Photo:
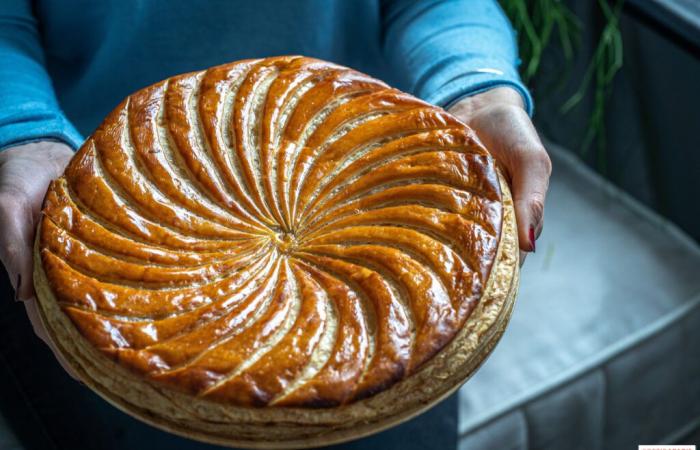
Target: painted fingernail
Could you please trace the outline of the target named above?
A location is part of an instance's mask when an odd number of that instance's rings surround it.
[[[529,238],[532,251],[534,254],[536,251],[536,246],[535,231],[533,226],[530,226],[529,231]]]
[[[17,277],[17,281],[15,293],[15,297],[14,298],[15,302],[19,302],[21,301],[19,298],[19,293],[21,286],[21,274],[18,274]]]

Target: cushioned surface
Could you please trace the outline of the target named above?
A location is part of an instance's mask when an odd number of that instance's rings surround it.
[[[700,273],[700,249],[673,226],[654,215],[581,166],[568,152],[551,148],[554,170],[547,205],[546,229],[538,242],[538,254],[529,256],[524,267],[519,298],[510,325],[497,349],[483,367],[460,391],[460,448],[541,449],[609,449],[636,448],[637,443],[657,443],[674,438],[700,417]]]

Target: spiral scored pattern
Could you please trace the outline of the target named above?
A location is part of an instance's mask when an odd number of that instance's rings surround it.
[[[298,406],[328,407],[353,402],[383,390],[415,372],[454,337],[479,302],[497,251],[503,211],[499,181],[493,160],[467,127],[444,111],[391,88],[368,76],[334,64],[301,57],[283,57],[239,62],[174,77],[137,92],[120,104],[76,154],[63,176],[51,184],[45,200],[37,245],[50,291],[78,331],[101,352],[145,378],[197,396],[239,406]]]

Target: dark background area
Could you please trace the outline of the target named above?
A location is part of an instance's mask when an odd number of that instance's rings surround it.
[[[614,81],[606,109],[605,152],[600,155],[594,144],[584,152],[581,147],[593,103],[593,90],[589,89],[581,104],[569,112],[562,115],[561,106],[579,87],[604,24],[597,2],[566,1],[580,21],[582,26],[581,44],[572,63],[567,64],[561,50],[554,44],[546,51],[540,71],[531,84],[536,101],[535,121],[542,134],[547,138],[568,148],[582,156],[589,165],[639,200],[675,223],[696,240],[700,240],[700,3],[695,0],[628,0],[623,7],[620,22],[624,53],[624,63]]]

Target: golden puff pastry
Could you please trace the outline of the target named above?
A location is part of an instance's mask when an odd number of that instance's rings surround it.
[[[500,338],[511,312],[518,281],[518,251],[512,200],[491,156],[468,127],[442,110],[348,68],[301,56],[241,61],[167,79],[131,95],[112,112],[75,155],[62,177],[51,183],[45,199],[35,247],[35,281],[41,315],[54,343],[85,383],[117,407],[153,425],[189,437],[218,444],[264,448],[298,448],[340,442],[373,433],[414,416],[454,391],[480,364]]]

